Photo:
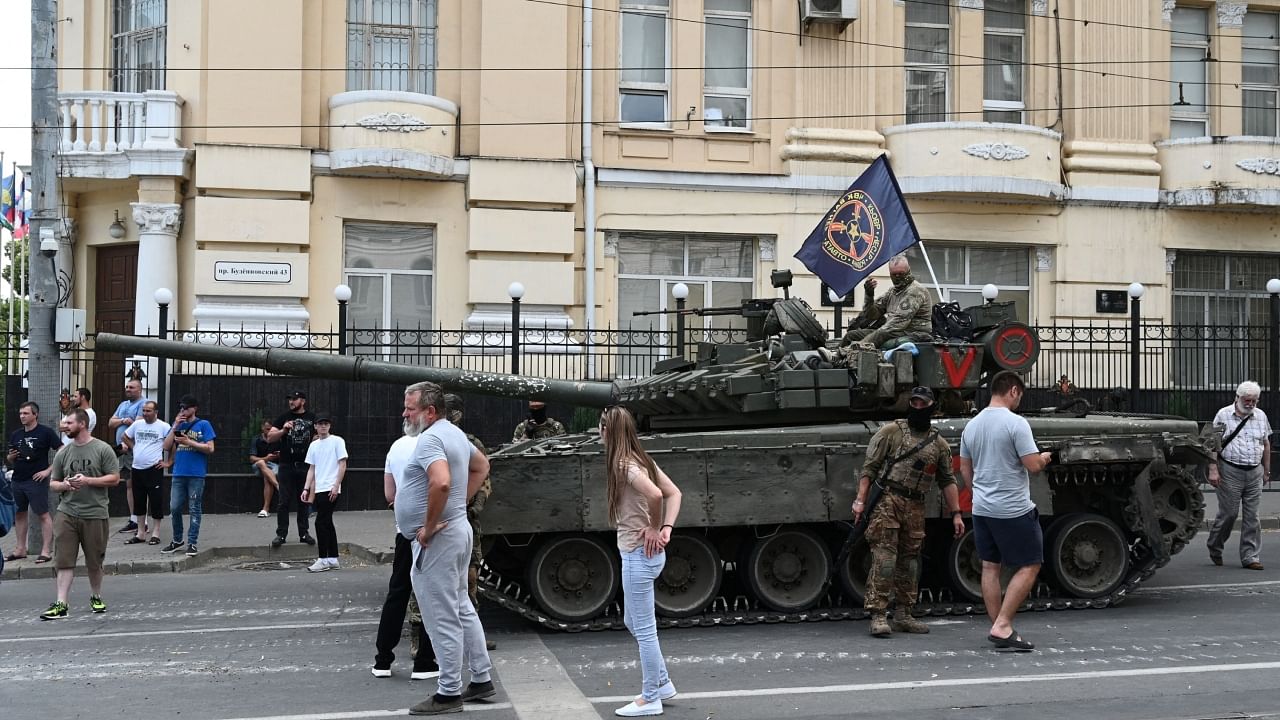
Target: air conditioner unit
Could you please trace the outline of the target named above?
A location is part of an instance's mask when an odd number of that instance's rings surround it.
[[[859,0],[801,0],[802,19],[806,25],[811,22],[838,22],[846,25],[859,17]]]

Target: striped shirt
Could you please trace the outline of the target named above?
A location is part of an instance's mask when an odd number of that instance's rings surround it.
[[[1269,421],[1264,411],[1256,407],[1252,413],[1252,418],[1236,436],[1219,454],[1220,458],[1236,465],[1253,466],[1261,464],[1265,444],[1272,431]],[[1235,403],[1219,410],[1212,421],[1215,427],[1222,428],[1224,440],[1246,419],[1235,414]]]

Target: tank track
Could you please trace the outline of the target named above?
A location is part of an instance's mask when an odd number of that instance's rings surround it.
[[[802,612],[786,613],[755,607],[748,597],[740,595],[731,599],[725,596],[715,598],[706,612],[699,616],[676,619],[657,616],[659,628],[707,627],[777,623],[792,623],[867,619],[868,614],[864,609],[843,606],[844,598],[837,590],[827,595],[824,606]],[[586,621],[568,622],[551,617],[533,606],[529,594],[518,582],[505,579],[486,565],[481,571],[478,586],[479,593],[490,602],[546,628],[564,632],[581,632],[625,629],[619,603],[612,603],[603,615]],[[1111,607],[1119,604],[1155,573],[1159,563],[1150,552],[1143,552],[1144,559],[1130,568],[1130,573],[1115,591],[1104,597],[1087,599],[1053,596],[1048,584],[1040,583],[1020,611],[1041,611]],[[946,616],[985,615],[985,608],[979,603],[954,601],[942,596],[951,594],[949,590],[938,592],[926,589],[921,591],[921,600],[916,607],[916,616]]]

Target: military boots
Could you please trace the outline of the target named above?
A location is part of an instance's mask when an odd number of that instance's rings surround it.
[[[881,611],[872,613],[870,623],[870,634],[875,637],[886,638],[891,636],[892,630],[888,622],[885,612]]]
[[[895,610],[894,617],[891,627],[893,631],[917,634],[926,634],[930,632],[929,627],[911,615],[911,608],[899,608]]]

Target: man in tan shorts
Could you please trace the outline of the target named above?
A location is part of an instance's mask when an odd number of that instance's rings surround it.
[[[83,409],[75,409],[66,417],[64,424],[70,441],[53,459],[50,489],[62,494],[54,527],[54,562],[56,570],[57,600],[40,616],[43,621],[68,617],[68,602],[78,554],[83,549],[91,591],[90,606],[93,613],[105,613],[106,606],[101,597],[104,558],[109,534],[108,489],[119,483],[119,462],[111,446],[89,435],[89,416]]]

